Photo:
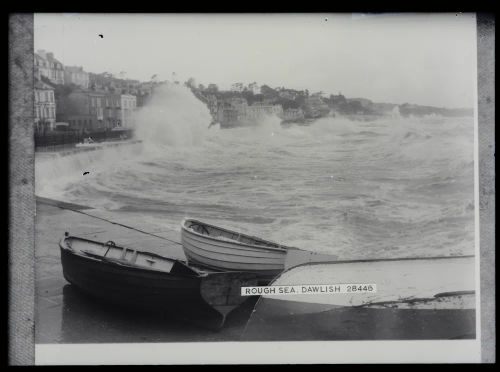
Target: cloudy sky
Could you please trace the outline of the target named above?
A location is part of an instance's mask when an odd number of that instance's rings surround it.
[[[83,66],[85,70],[92,72],[110,72],[117,75],[123,70],[130,79],[149,80],[154,73],[161,80],[171,80],[173,71],[181,82],[193,77],[201,84],[216,83],[223,89],[235,82],[267,84],[273,87],[281,86],[330,93],[341,93],[348,97],[365,97],[377,102],[410,103],[447,107],[473,107],[474,88],[476,69],[475,17],[471,14],[397,14],[375,15],[349,14],[258,14],[252,15],[210,14],[156,15],[138,14],[35,14],[35,50],[42,49],[53,52],[63,64]]]

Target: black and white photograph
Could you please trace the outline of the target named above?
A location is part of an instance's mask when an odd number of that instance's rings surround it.
[[[453,345],[444,360],[479,361],[480,319],[477,159],[477,76],[476,17],[474,13],[296,14],[158,14],[34,13],[34,185],[36,200],[35,231],[35,342],[39,364],[81,363],[84,358],[97,358],[84,347],[131,347],[128,353],[141,356],[141,350],[172,345],[197,353],[203,344],[229,354],[233,343],[242,350],[272,349],[276,341],[288,345],[323,343],[323,353],[357,362],[356,351],[387,340],[406,351],[387,356],[387,361],[426,360],[417,349],[429,340],[439,362],[437,345]],[[62,345],[72,345],[72,352],[61,352]]]

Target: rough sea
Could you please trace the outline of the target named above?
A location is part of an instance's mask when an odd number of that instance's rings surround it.
[[[36,156],[36,195],[90,206],[124,216],[133,225],[135,220],[161,228],[179,231],[182,218],[190,217],[278,242],[282,244],[335,255],[340,259],[414,257],[474,254],[474,117],[450,118],[436,116],[403,118],[397,112],[377,121],[354,121],[339,117],[322,118],[308,126],[281,127],[277,118],[269,118],[253,128],[220,129],[217,125],[208,128],[210,116],[207,108],[185,88],[171,85],[162,91],[137,116],[137,138],[142,140],[141,144],[91,151],[63,157]]]

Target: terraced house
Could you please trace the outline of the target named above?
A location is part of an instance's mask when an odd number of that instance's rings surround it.
[[[83,132],[88,131],[97,131],[106,129],[105,112],[104,113],[106,102],[105,103],[106,93],[104,92],[78,90],[72,92],[66,96],[60,97],[58,107],[58,119],[61,121],[67,122],[72,130]]]
[[[64,79],[66,84],[74,84],[84,89],[89,89],[89,74],[83,70],[83,67],[77,66],[64,66]]]
[[[54,88],[51,86],[39,80],[35,80],[34,89],[35,112],[34,127],[36,133],[45,133],[54,130],[56,119],[56,104],[54,94]]]
[[[133,128],[133,113],[136,109],[137,105],[137,101],[136,96],[125,94],[108,94],[105,98],[105,129],[124,128]]]
[[[41,81],[42,76],[48,79],[51,83],[61,85],[65,84],[64,75],[64,68],[63,64],[54,57],[53,53],[49,53],[44,50],[38,50],[34,57],[34,61],[35,77]]]

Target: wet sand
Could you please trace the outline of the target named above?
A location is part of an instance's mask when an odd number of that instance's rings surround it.
[[[36,285],[35,307],[36,311],[35,328],[35,343],[94,343],[145,342],[239,341],[256,299],[252,298],[241,307],[229,315],[224,326],[219,332],[172,317],[155,317],[114,307],[95,300],[68,283],[63,276],[58,243],[66,231],[98,240],[113,240],[118,244],[128,245],[181,259],[185,259],[181,246],[159,238],[168,236],[171,241],[178,240],[177,233],[170,231],[152,231],[157,237],[141,233],[82,213],[94,214],[93,210],[80,206],[39,198],[37,202],[35,239]]]

